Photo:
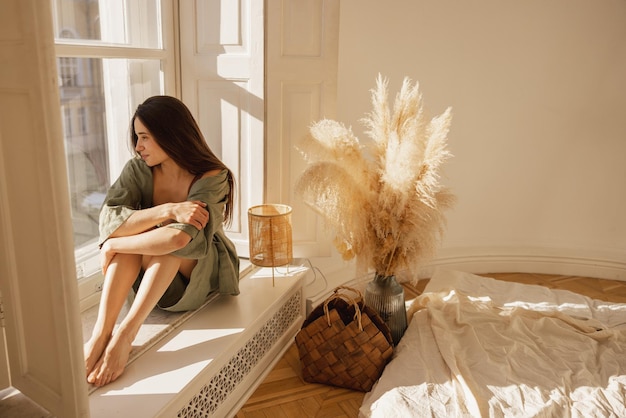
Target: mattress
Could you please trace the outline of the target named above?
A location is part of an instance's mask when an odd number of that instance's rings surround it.
[[[564,290],[552,290],[542,286],[506,282],[462,272],[440,269],[433,276],[422,295],[415,299],[409,309],[409,326],[378,382],[365,397],[359,413],[361,417],[626,417],[626,304],[604,302]]]

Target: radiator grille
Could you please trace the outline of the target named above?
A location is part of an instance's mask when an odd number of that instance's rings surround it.
[[[189,402],[188,405],[179,410],[177,416],[179,418],[196,418],[211,417],[234,390],[237,386],[250,372],[276,342],[287,330],[300,315],[302,298],[300,290],[289,298],[270,320],[258,331],[254,335],[219,371]]]

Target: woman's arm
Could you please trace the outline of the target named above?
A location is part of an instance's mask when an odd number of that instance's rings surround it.
[[[207,224],[209,215],[204,202],[195,200],[176,203],[166,203],[149,208],[135,211],[108,238],[129,237],[149,231],[155,226],[163,223],[169,221],[189,224],[200,230]]]
[[[155,255],[162,255],[171,253],[184,247],[191,241],[190,235],[180,230],[172,228],[159,228],[133,235],[109,238],[102,246],[101,251],[101,266],[104,273],[116,253],[130,254]]]
[[[154,226],[167,221],[191,225],[201,231],[209,221],[209,213],[206,208],[206,204],[201,201],[195,200],[176,203],[167,203],[150,208],[134,211],[109,237],[101,246],[101,264],[102,270],[105,274],[108,266],[116,253],[124,253],[148,255],[159,255],[168,254],[183,248],[191,241],[192,237],[188,232],[174,228],[160,228],[154,229]]]

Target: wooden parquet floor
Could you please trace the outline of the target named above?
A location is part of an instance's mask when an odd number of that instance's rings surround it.
[[[293,344],[237,414],[236,418],[337,418],[341,417],[356,418],[365,393],[323,385],[306,383],[302,380],[297,347]],[[626,282],[571,276],[516,273],[484,274],[485,276],[501,280],[540,285],[550,288],[569,290],[592,298],[614,302],[626,303]],[[407,301],[411,300],[422,292],[428,280],[421,280],[417,286],[403,284]]]

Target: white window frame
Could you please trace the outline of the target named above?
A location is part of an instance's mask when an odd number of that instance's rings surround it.
[[[146,59],[151,60],[159,60],[162,64],[161,71],[163,94],[178,96],[177,82],[179,70],[179,61],[176,55],[175,40],[176,33],[174,0],[161,0],[161,26],[159,33],[161,40],[160,48],[142,48],[120,44],[64,38],[55,40],[55,53],[56,57],[81,58],[94,58],[103,59],[112,58],[134,60]],[[113,73],[127,71],[123,66],[108,62],[103,62],[105,104],[106,108],[106,126],[108,145],[110,183],[114,182],[129,158],[128,137],[128,122],[134,109],[120,105],[128,101],[129,91],[117,85],[113,88],[106,84],[114,77]],[[75,248],[75,254],[79,303],[82,311],[98,303],[104,278],[100,270],[99,251],[95,243]],[[102,26],[102,39],[113,39],[116,35],[124,32],[124,28],[141,31],[142,25],[134,25],[121,21],[112,21],[112,17],[108,12],[114,6],[107,3],[119,0],[100,0],[100,18],[105,21]],[[145,37],[145,32],[132,35]],[[129,6],[133,7],[134,2]]]

